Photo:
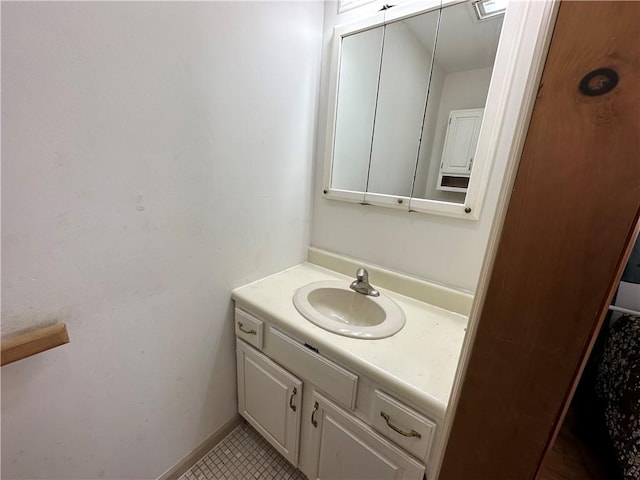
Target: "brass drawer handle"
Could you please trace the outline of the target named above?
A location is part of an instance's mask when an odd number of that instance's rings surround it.
[[[400,434],[406,437],[415,437],[419,439],[421,438],[421,434],[412,429],[410,432],[406,432],[397,427],[391,423],[390,422],[390,416],[384,412],[381,411],[380,414],[385,420],[387,424],[391,429]]]
[[[297,389],[298,388],[294,387],[292,393],[290,397],[289,404],[290,409],[295,412],[297,409],[296,405],[293,404],[293,400],[297,393]]]
[[[244,328],[243,329],[243,324],[242,322],[238,322],[239,330],[245,333],[249,334],[256,335],[257,333],[255,329],[248,330]]]
[[[311,417],[311,422],[313,426],[317,428],[318,422],[317,424],[317,420],[314,419],[315,414],[317,411],[319,407],[319,405],[317,401],[315,401],[314,404],[314,406]]]

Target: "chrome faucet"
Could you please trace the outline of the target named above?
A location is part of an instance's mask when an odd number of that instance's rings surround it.
[[[357,270],[356,275],[356,280],[351,283],[350,288],[358,293],[371,296],[376,297],[380,295],[379,291],[374,288],[369,284],[368,275],[368,271],[362,267]]]

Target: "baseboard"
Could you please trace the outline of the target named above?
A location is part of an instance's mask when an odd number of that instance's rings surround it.
[[[236,414],[230,421],[226,423],[192,451],[173,467],[157,479],[159,480],[176,480],[182,475],[210,450],[217,444],[242,422],[242,418]]]

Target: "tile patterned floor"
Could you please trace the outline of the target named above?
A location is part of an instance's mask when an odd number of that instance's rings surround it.
[[[303,473],[296,469],[250,426],[245,422],[243,422],[183,475],[179,480],[239,480],[243,479],[254,480],[308,480]]]

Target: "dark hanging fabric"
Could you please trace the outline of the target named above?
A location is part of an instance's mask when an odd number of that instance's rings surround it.
[[[627,282],[629,283],[640,284],[640,236],[638,236],[635,243],[625,269],[622,276],[621,281]]]
[[[608,328],[603,328],[600,337],[604,348],[598,362],[595,386],[600,405],[602,418],[617,460],[619,471],[625,480],[640,480],[640,316],[624,315]],[[621,279],[622,282],[640,284],[640,236],[635,243]]]
[[[624,315],[610,328],[603,355],[599,368],[596,384],[596,390],[603,404],[604,420],[617,457],[619,467],[625,480],[636,480],[640,478],[640,317]]]

